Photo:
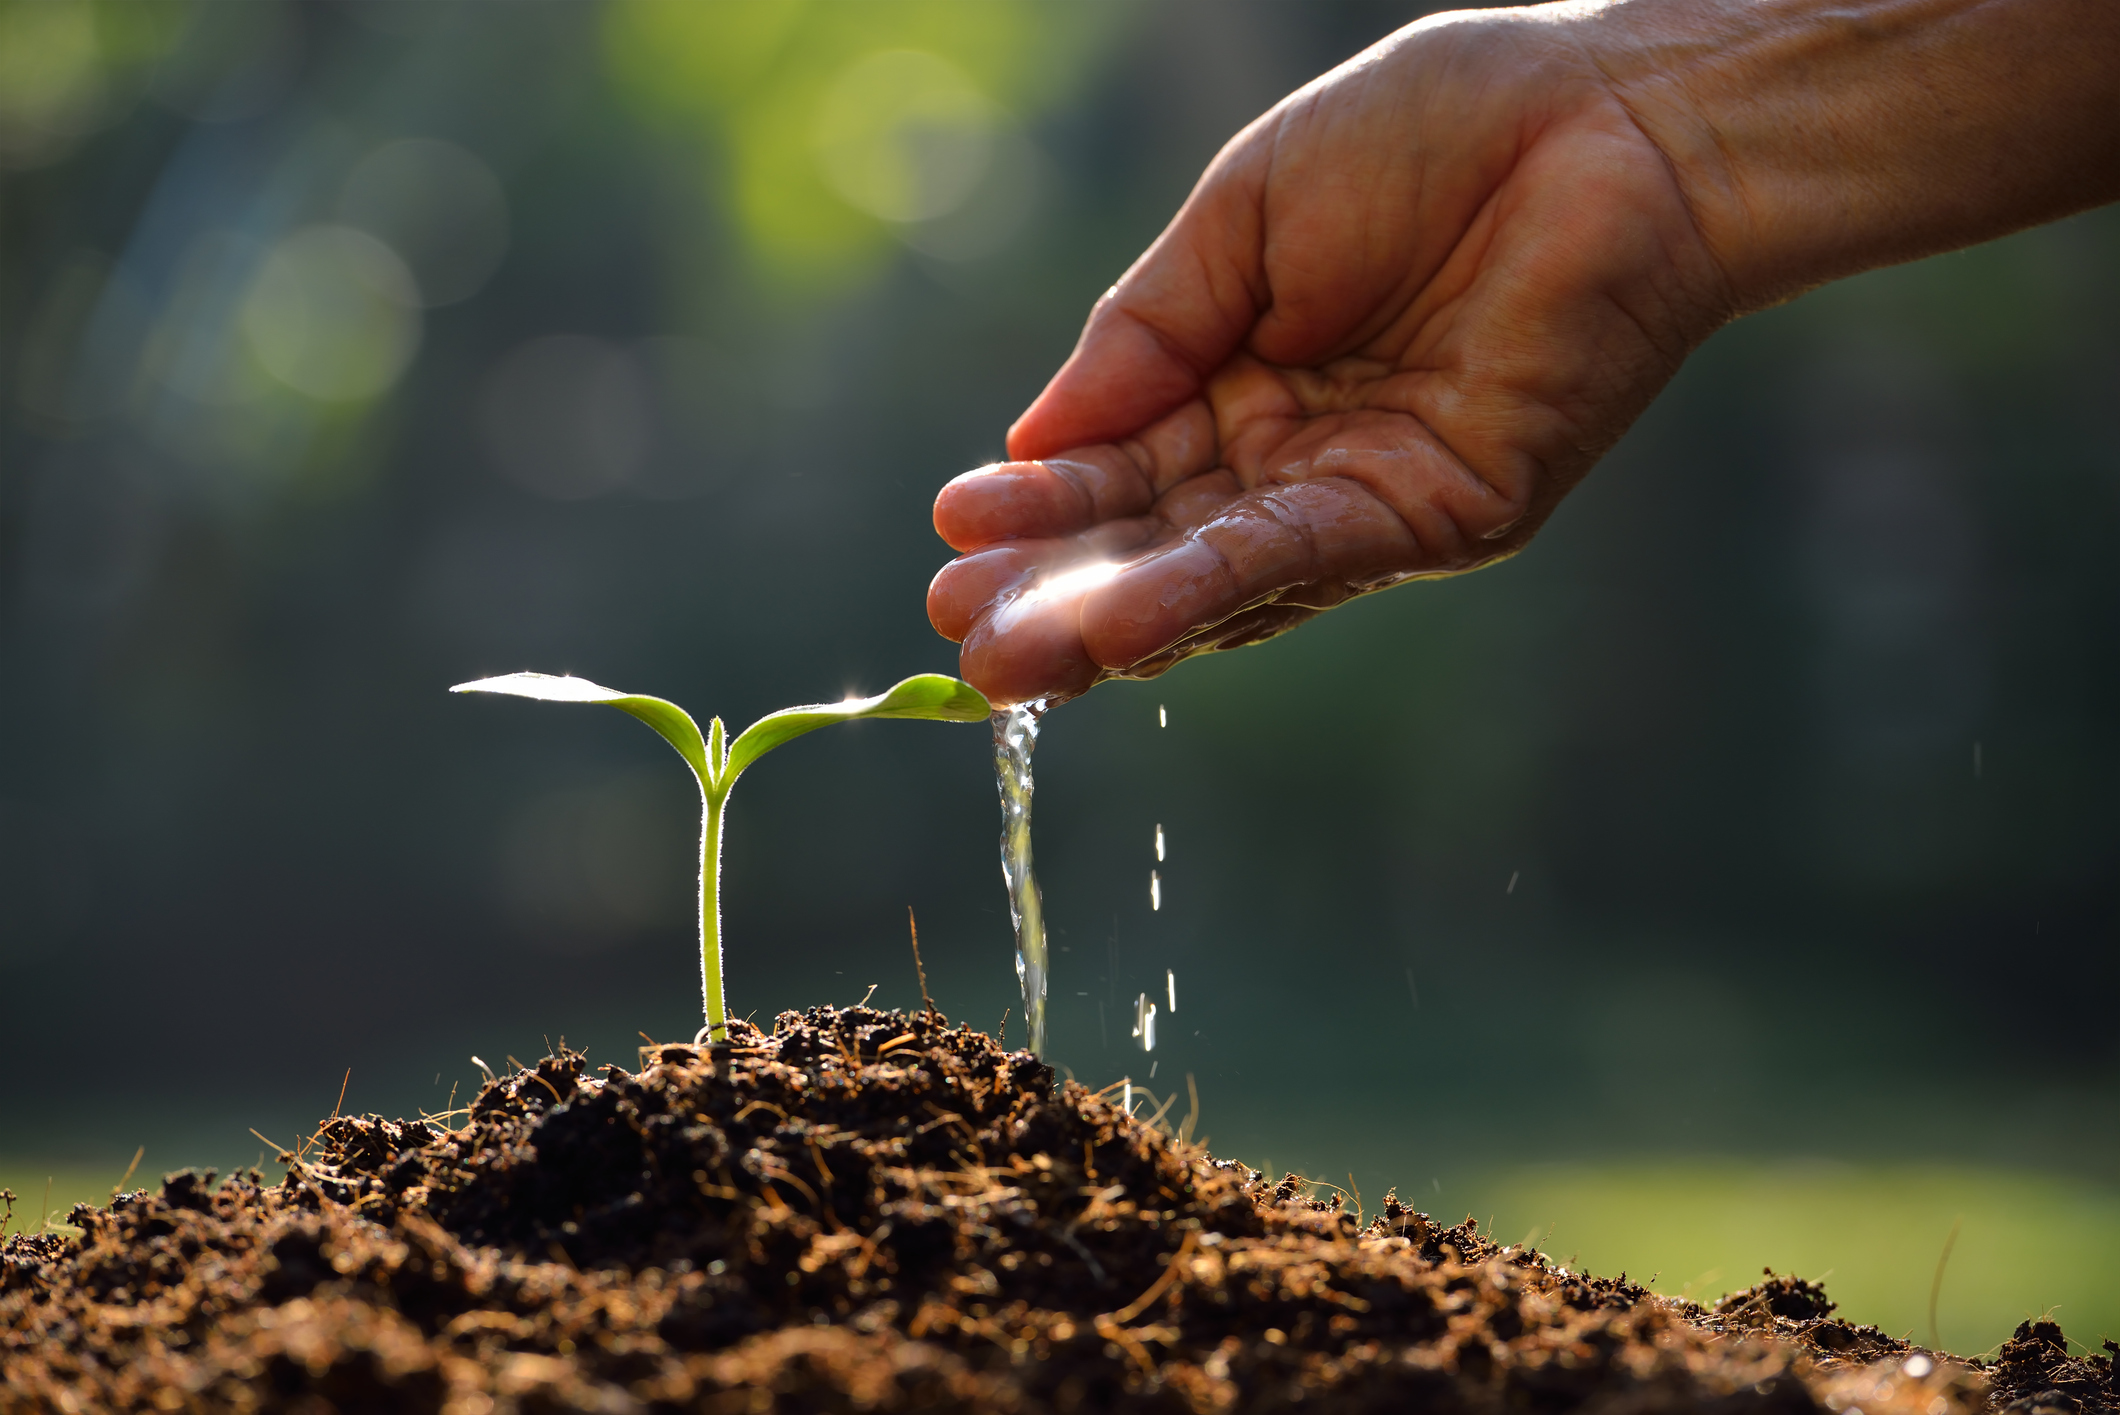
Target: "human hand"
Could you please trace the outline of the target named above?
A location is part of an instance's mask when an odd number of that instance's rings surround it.
[[[1460,573],[1513,554],[1733,305],[1667,163],[1567,34],[1518,12],[1449,16],[1413,27],[1288,98],[1228,144],[1168,230],[1098,304],[1073,356],[1009,434],[1011,461],[954,479],[936,501],[936,529],[962,556],[937,575],[928,600],[935,627],[962,644],[963,675],[999,702],[1077,694],[1105,676],[1148,676],[1193,653],[1264,639],[1352,596],[1414,577]]]
[[[1824,280],[1966,243],[2120,196],[2120,6],[2086,0],[1638,0],[1439,15],[1411,26],[1291,96],[1231,140],[1165,233],[1096,306],[1074,354],[1011,431],[1008,462],[957,477],[937,497],[935,527],[962,556],[939,572],[928,594],[931,620],[962,647],[962,674],[998,702],[1075,695],[1106,676],[1151,676],[1190,654],[1267,638],[1352,596],[1412,578],[1462,573],[1515,553],[1707,335],[1729,318]]]

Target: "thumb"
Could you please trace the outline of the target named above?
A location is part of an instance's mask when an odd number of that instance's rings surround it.
[[[1129,437],[1199,394],[1207,379],[1243,342],[1270,301],[1263,270],[1263,214],[1249,131],[1224,148],[1171,224],[1095,306],[1071,356],[1009,432],[1007,449],[1014,460],[1035,460],[1073,449]]]

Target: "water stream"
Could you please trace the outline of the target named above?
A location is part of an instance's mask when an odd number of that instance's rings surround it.
[[[992,717],[998,786],[1003,818],[1001,841],[1002,868],[1009,898],[1016,948],[1016,965],[1030,1037],[1029,1049],[1040,1056],[1045,1050],[1048,956],[1041,897],[1033,869],[1031,846],[1031,811],[1034,786],[1031,759],[1042,716],[1050,704],[1043,698],[997,710]]]

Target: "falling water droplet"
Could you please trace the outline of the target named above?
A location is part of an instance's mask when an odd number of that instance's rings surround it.
[[[1512,896],[1519,880],[1520,874],[1520,870],[1513,870],[1504,893]]]
[[[1001,844],[1002,865],[1015,935],[1016,969],[1022,992],[1031,1053],[1042,1054],[1045,1048],[1048,953],[1042,914],[1042,898],[1033,870],[1031,843],[1031,810],[1034,787],[1031,763],[1041,717],[1050,704],[1042,699],[997,710],[992,717],[997,778],[1003,817]]]
[[[1166,969],[1167,1003],[1167,1010],[1173,1014],[1177,1011],[1175,1000],[1175,983],[1174,970]]]
[[[1158,822],[1155,832],[1155,854],[1158,862],[1162,862],[1166,859],[1165,837],[1162,825]]]
[[[1151,870],[1150,894],[1152,911],[1159,911],[1161,902],[1161,890],[1158,872]]]
[[[1160,1060],[1152,1062],[1150,1074],[1148,1079],[1152,1080],[1155,1078],[1156,1072],[1160,1064]]]
[[[1152,1052],[1155,1047],[1155,1024],[1158,1008],[1143,992],[1137,996],[1133,1036],[1140,1040],[1143,1052]]]
[[[1122,1110],[1131,1115],[1133,1104],[1132,1086],[1129,1078],[1124,1083],[1124,1087],[1122,1095]]]
[[[1167,728],[1167,712],[1164,706],[1159,704],[1158,712],[1159,720],[1159,728]]]

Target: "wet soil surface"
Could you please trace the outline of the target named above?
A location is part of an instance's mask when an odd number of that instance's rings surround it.
[[[1959,1362],[1838,1319],[1819,1285],[1774,1276],[1707,1309],[1488,1241],[1471,1221],[1447,1226],[1388,1197],[1375,1213],[1213,1157],[1107,1094],[1054,1083],[1046,1065],[940,1018],[856,1009],[783,1014],[771,1034],[740,1026],[733,1046],[645,1048],[638,1075],[563,1052],[485,1086],[465,1114],[419,1121],[335,1117],[306,1143],[281,1182],[184,1174],[68,1216],[80,1236],[17,1235],[0,1244],[0,1411],[631,1412],[1816,1411],[1886,1415],[2117,1411],[2112,1356],[2074,1358],[2057,1327],[2027,1323],[1992,1363]]]

